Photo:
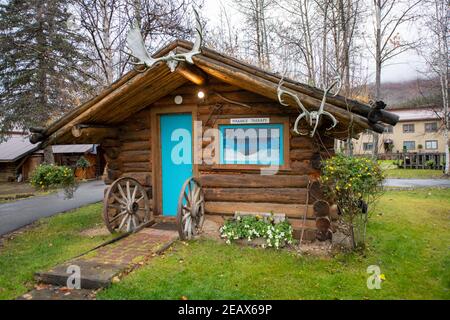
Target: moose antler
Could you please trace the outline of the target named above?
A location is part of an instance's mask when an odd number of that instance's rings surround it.
[[[337,95],[341,88],[341,79],[338,75],[330,86],[324,90],[324,93],[322,101],[318,111],[312,111],[311,114],[312,121],[314,122],[314,126],[313,131],[312,130],[310,137],[314,136],[315,132],[316,131],[319,124],[320,119],[322,115],[329,117],[332,121],[333,123],[331,127],[327,128],[327,130],[331,130],[332,129],[336,126],[338,122],[336,118],[330,113],[326,111],[324,111],[324,108],[326,101],[327,96],[330,91],[337,85],[338,85],[338,89],[334,95],[335,96]]]
[[[284,76],[280,81],[277,90],[278,99],[281,105],[288,106],[288,104],[281,98],[284,94],[292,97],[299,108],[302,112],[300,114],[297,118],[294,124],[294,132],[301,135],[306,135],[309,133],[303,133],[299,132],[298,127],[299,122],[305,117],[306,122],[314,129],[310,132],[310,136],[313,137],[317,129],[322,115],[329,117],[333,122],[332,126],[326,130],[330,130],[336,126],[338,122],[334,116],[330,112],[324,111],[324,107],[326,102],[326,98],[329,92],[339,83],[339,90],[336,92],[339,92],[341,85],[341,81],[339,76],[327,89],[325,89],[322,101],[318,111],[313,111],[309,112],[304,106],[297,95],[282,88]]]
[[[134,62],[135,65],[144,65],[149,68],[159,61],[165,61],[173,73],[179,61],[185,61],[191,64],[195,63],[191,60],[193,56],[201,53],[201,47],[203,39],[202,31],[203,31],[198,12],[193,8],[196,21],[196,25],[195,29],[196,33],[196,38],[191,51],[185,53],[173,54],[174,53],[158,58],[152,58],[147,50],[138,25],[136,23],[130,30],[127,35],[127,45],[130,51],[128,54],[132,56],[138,60],[138,63]]]
[[[309,111],[304,107],[299,98],[297,95],[290,92],[286,90],[282,89],[283,81],[284,77],[282,77],[277,88],[277,93],[278,99],[280,104],[284,106],[289,106],[282,98],[283,95],[287,95],[294,99],[294,100],[299,108],[302,112],[301,113],[297,118],[294,125],[294,132],[300,135],[305,135],[308,133],[302,133],[298,131],[298,125],[301,119],[305,118],[305,120],[309,123],[311,123],[311,119]]]

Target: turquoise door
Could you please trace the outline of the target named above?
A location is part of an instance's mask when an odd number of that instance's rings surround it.
[[[178,198],[183,184],[187,179],[193,175],[192,164],[192,114],[169,114],[160,116],[160,136],[161,154],[162,198],[162,214],[165,216],[174,216],[177,212]]]

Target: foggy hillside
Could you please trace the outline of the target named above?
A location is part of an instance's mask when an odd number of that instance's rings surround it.
[[[439,84],[438,80],[419,79],[403,82],[395,82],[382,83],[381,90],[382,100],[387,104],[389,109],[396,108],[403,108],[416,107],[428,104],[439,104]],[[370,83],[369,90],[373,97],[374,89],[374,85]]]

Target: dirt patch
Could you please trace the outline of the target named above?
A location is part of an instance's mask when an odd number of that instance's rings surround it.
[[[110,233],[106,227],[104,226],[100,226],[102,227],[97,227],[89,229],[84,230],[81,232],[79,233],[83,236],[89,237],[93,237],[109,235]]]
[[[303,242],[299,245],[295,246],[295,251],[300,254],[302,255],[323,256],[329,256],[333,255],[333,246],[331,242],[332,241],[326,240],[328,241],[319,241],[315,240],[317,241],[307,242]]]
[[[222,240],[220,234],[220,227],[223,225],[213,220],[206,217],[203,226],[203,231],[201,235],[203,237],[210,239],[218,240]]]

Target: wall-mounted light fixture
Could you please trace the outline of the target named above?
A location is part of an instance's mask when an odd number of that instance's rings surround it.
[[[199,90],[197,94],[198,98],[200,99],[204,99],[205,97],[205,92],[203,90]]]

